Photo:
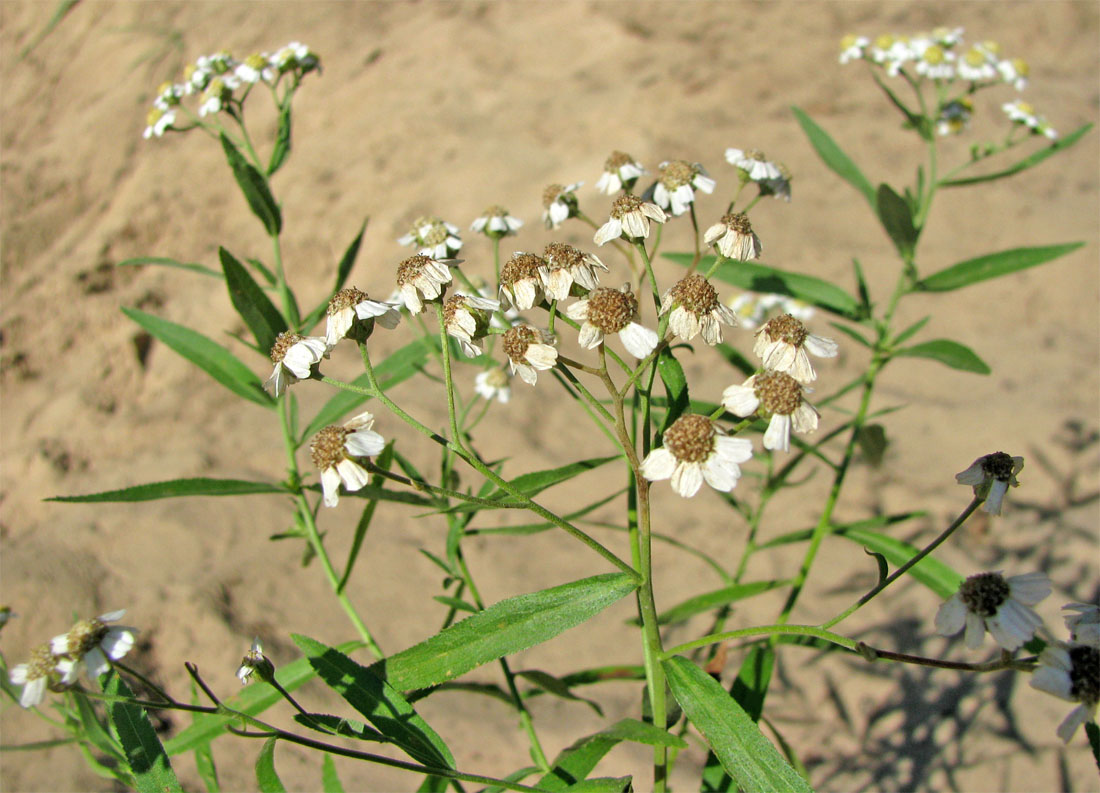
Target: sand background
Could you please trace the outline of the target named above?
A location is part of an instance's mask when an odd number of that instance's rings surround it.
[[[591,232],[574,224],[551,236],[538,221],[543,186],[582,180],[581,207],[601,218],[609,202],[591,189],[610,150],[625,149],[651,168],[670,157],[701,161],[718,181],[717,195],[700,201],[702,224],[718,217],[736,181],[723,149],[760,147],[795,173],[793,202],[760,205],[752,216],[770,264],[850,283],[850,259],[859,257],[880,300],[893,283],[896,259],[860,197],[820,163],[788,110],[803,107],[852,153],[873,182],[909,180],[921,152],[860,66],[835,63],[840,36],[962,25],[969,41],[992,38],[1033,64],[1027,97],[1064,133],[1098,117],[1098,5],[1093,2],[965,3],[104,3],[83,1],[24,59],[18,55],[53,15],[52,2],[0,3],[2,302],[1,600],[21,615],[2,632],[9,664],[80,616],[121,608],[143,634],[134,662],[186,699],[185,660],[195,661],[218,692],[232,694],[237,661],[257,633],[277,664],[296,658],[291,631],[335,644],[354,635],[316,565],[302,570],[300,543],[267,541],[287,526],[287,506],[277,498],[197,499],[102,507],[43,502],[48,496],[92,492],[176,477],[281,478],[284,456],[272,415],[238,399],[158,342],[139,356],[138,330],[118,309],[133,305],[222,340],[260,374],[269,365],[223,333],[243,330],[220,284],[204,277],[158,268],[115,268],[129,256],[158,255],[217,266],[217,246],[268,259],[269,245],[230,179],[218,145],[198,132],[143,142],[144,117],[155,88],[200,54],[225,48],[239,55],[301,39],[323,56],[324,74],[309,76],[295,101],[294,155],[273,182],[286,218],[283,248],[289,277],[305,307],[324,296],[343,250],[366,215],[371,221],[351,282],[373,294],[388,295],[402,250],[395,241],[418,214],[437,213],[464,228],[487,204],[500,203],[528,222],[513,248],[539,250],[552,238],[590,247]],[[1086,247],[1042,269],[902,304],[901,324],[935,313],[922,338],[955,338],[976,350],[994,369],[987,378],[912,359],[888,368],[876,396],[878,407],[905,406],[882,420],[893,443],[882,467],[855,466],[838,520],[923,508],[929,515],[895,530],[901,538],[927,542],[967,501],[951,477],[979,455],[1001,449],[1028,457],[1022,484],[1001,520],[977,519],[937,555],[963,572],[1047,570],[1057,589],[1039,610],[1057,632],[1062,602],[1098,596],[1098,140],[1096,130],[1072,150],[1012,181],[940,194],[920,249],[924,273],[993,250],[1082,240]],[[782,655],[766,713],[799,752],[819,790],[1096,790],[1099,783],[1082,734],[1064,749],[1053,730],[1068,708],[1011,675],[973,676],[859,662],[790,647]],[[433,634],[446,610],[436,602],[440,573],[416,549],[442,550],[445,523],[397,506],[377,519],[349,592],[388,652]],[[489,458],[508,456],[512,475],[609,452],[551,381],[531,390],[517,381],[512,403],[495,408],[475,439]],[[560,533],[523,538],[472,538],[464,547],[488,602],[607,570],[599,559]],[[418,705],[466,770],[502,775],[526,763],[526,747],[510,710],[488,698],[443,693]],[[905,581],[841,627],[885,647],[973,660],[960,643],[930,637],[937,598]],[[557,672],[641,658],[625,599],[587,625],[517,657],[513,666]],[[658,486],[655,526],[734,568],[746,531],[709,491],[686,505]],[[873,566],[855,545],[827,540],[794,621],[824,621],[873,583]],[[69,747],[36,754],[0,754],[0,786],[9,791],[110,789]],[[549,755],[602,725],[585,705],[542,697],[531,707]],[[720,584],[696,559],[662,545],[654,569],[660,607]],[[761,538],[813,524],[826,476],[774,504]],[[225,741],[215,751],[225,790],[253,789],[257,744]],[[414,777],[338,758],[336,766],[348,790],[412,789]],[[695,396],[714,400],[732,376],[702,349],[685,362]],[[281,747],[277,768],[292,789],[319,789],[320,757]],[[446,423],[441,393],[419,380],[397,389],[398,401],[433,425]],[[620,474],[601,470],[543,499],[563,511],[620,482]],[[0,714],[4,744],[46,739],[56,733],[16,707]],[[635,773],[638,790],[648,786],[647,751],[624,745],[597,769],[603,775]],[[590,691],[612,719],[637,714],[638,688],[612,683]],[[823,393],[860,371],[865,356],[834,332],[844,348],[839,360],[819,366]],[[998,134],[1007,88],[978,96],[974,140]],[[359,511],[349,499],[321,517],[338,559]],[[377,427],[421,466],[435,468],[435,455],[386,415]],[[754,558],[750,580],[788,575],[802,550]],[[733,627],[770,621],[781,599],[762,597],[732,618]],[[468,271],[490,275],[489,244],[466,233]],[[703,754],[697,743],[679,761],[674,784],[692,789]],[[296,387],[306,416],[330,395],[318,384]],[[326,372],[355,376],[354,351],[338,350]],[[187,790],[202,789],[190,757],[174,761]],[[302,692],[317,710],[342,708],[319,686]],[[665,251],[688,246],[685,220],[667,231]],[[410,340],[405,328],[376,339],[381,352]],[[274,120],[257,111],[253,134],[269,140]],[[944,162],[964,157],[969,138],[945,146]],[[684,641],[704,624],[670,630],[667,641]],[[748,354],[752,336],[735,330],[730,341]],[[625,555],[622,535],[598,535]],[[825,430],[843,418],[833,409],[822,416]],[[469,677],[495,682],[492,664]],[[517,516],[479,518],[486,527]],[[170,713],[172,731],[188,721]],[[830,331],[820,313],[812,329]]]

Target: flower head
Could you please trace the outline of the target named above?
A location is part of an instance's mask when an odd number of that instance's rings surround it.
[[[1014,457],[1001,451],[978,458],[970,467],[954,476],[958,484],[973,486],[975,497],[984,499],[983,510],[992,515],[1001,515],[1003,500],[1009,486],[1015,487],[1019,485],[1016,476],[1023,468],[1024,459],[1018,456]]]
[[[1052,140],[1056,140],[1059,136],[1057,131],[1053,129],[1043,116],[1038,114],[1030,103],[1018,99],[1013,102],[1003,104],[1002,109],[1014,124],[1025,126],[1031,130],[1032,134],[1041,134]]]
[[[291,331],[283,331],[277,338],[270,352],[270,357],[274,364],[274,371],[265,383],[265,388],[271,388],[275,396],[279,397],[291,385],[299,381],[310,377],[315,366],[328,355],[330,348],[323,337],[305,337]]]
[[[726,161],[743,172],[743,180],[758,182],[779,179],[782,175],[778,165],[767,160],[763,152],[753,149],[748,151],[734,148],[726,148],[725,155]]]
[[[515,235],[518,230],[523,225],[522,221],[510,215],[506,209],[497,205],[488,208],[477,218],[473,221],[470,227],[472,231],[483,233],[492,239],[499,239],[505,236]]]
[[[597,270],[609,271],[607,267],[596,255],[586,253],[566,243],[552,242],[545,247],[543,258],[545,264],[540,270],[540,275],[546,295],[552,300],[563,300],[571,295],[574,283],[585,291],[595,289],[599,284]]]
[[[279,73],[277,68],[266,53],[253,53],[237,64],[233,74],[243,83],[254,84],[262,80],[269,84],[274,82]]]
[[[979,648],[986,629],[1004,650],[1014,651],[1031,639],[1043,620],[1030,608],[1051,594],[1051,583],[1044,573],[1032,573],[1006,578],[996,571],[970,576],[960,586],[959,591],[940,606],[935,619],[937,633],[946,636],[954,635],[965,627],[965,644],[970,649]]]
[[[968,97],[963,97],[948,102],[941,107],[937,122],[937,133],[942,136],[958,134],[965,130],[969,125],[973,109],[973,102]]]
[[[691,274],[680,280],[663,295],[659,313],[661,315],[671,311],[668,327],[683,340],[689,341],[701,332],[706,343],[712,346],[722,341],[721,323],[732,326],[738,325],[733,311],[719,301],[717,292],[707,279],[698,274]]]
[[[915,68],[916,73],[931,80],[949,81],[954,79],[956,71],[954,62],[955,58],[954,53],[938,44],[930,42],[921,48]]]
[[[1095,647],[1100,647],[1100,605],[1091,603],[1068,603],[1061,608],[1065,612],[1071,612],[1064,615],[1064,621],[1073,641],[1082,644],[1088,644]]]
[[[974,46],[957,59],[956,67],[959,78],[976,83],[993,81],[997,75],[996,66],[997,60],[996,56],[979,46]]]
[[[514,252],[510,259],[501,267],[499,293],[502,306],[527,311],[542,300],[542,271],[548,266],[544,259],[534,254],[522,252]]]
[[[443,307],[443,322],[447,333],[458,340],[464,354],[468,357],[477,357],[483,353],[480,341],[488,332],[492,313],[500,308],[499,300],[484,297],[455,294],[446,300]]]
[[[543,196],[543,202],[544,208],[543,219],[548,229],[558,229],[567,218],[576,217],[578,212],[578,203],[575,192],[584,182],[577,182],[565,186],[558,184],[551,184],[544,189]]]
[[[819,414],[804,398],[805,390],[799,382],[786,373],[773,371],[766,371],[749,377],[742,385],[732,385],[723,391],[722,405],[733,414],[744,417],[758,413],[763,417],[771,417],[763,438],[763,444],[766,449],[789,451],[789,438],[792,427],[796,432],[812,433],[817,430]]]
[[[617,333],[628,351],[637,358],[644,358],[652,352],[659,340],[656,332],[641,325],[636,321],[638,317],[638,302],[627,283],[620,289],[601,287],[590,292],[586,299],[578,300],[567,308],[566,313],[569,318],[582,323],[579,335],[579,344],[586,349],[593,349],[602,344],[606,335]]]
[[[535,385],[537,378],[537,370],[547,370],[553,368],[557,361],[557,351],[554,346],[554,338],[547,332],[529,325],[520,324],[511,328],[503,334],[502,348],[508,358],[511,372],[519,375],[522,380],[530,385]]]
[[[503,404],[507,403],[511,398],[510,378],[511,376],[506,369],[501,366],[495,366],[479,373],[475,379],[475,392],[486,400],[495,399]]]
[[[176,111],[173,109],[166,109],[154,106],[149,111],[147,115],[147,125],[143,133],[143,138],[148,139],[154,136],[158,137],[162,137],[166,130],[172,129],[176,119]]]
[[[365,341],[370,335],[376,322],[388,329],[394,329],[400,321],[400,312],[393,304],[371,300],[366,293],[353,287],[340,290],[330,299],[327,309],[326,345],[331,349],[342,339],[349,336],[358,341]]]
[[[595,185],[596,190],[607,195],[612,195],[621,190],[631,190],[639,177],[647,172],[645,168],[628,154],[617,150],[612,152],[605,162],[603,172]]]
[[[66,656],[73,665],[72,677],[76,676],[75,669],[83,666],[89,679],[95,680],[110,669],[110,662],[124,657],[134,645],[136,628],[124,626],[112,626],[107,623],[115,622],[125,616],[125,610],[119,610],[78,622],[67,633],[56,636],[50,641],[50,649],[55,656]],[[65,667],[58,666],[65,675]]]
[[[720,254],[726,258],[744,261],[759,258],[762,248],[761,240],[754,232],[747,216],[742,213],[728,213],[717,223],[711,226],[704,234],[704,243],[714,245]]]
[[[716,490],[727,493],[734,488],[741,475],[739,464],[752,458],[752,443],[747,439],[727,437],[707,416],[686,413],[676,420],[663,434],[663,446],[651,451],[641,463],[642,476],[651,481],[670,479],[674,490],[685,498],[695,496],[704,481]]]
[[[630,194],[624,194],[615,200],[610,211],[609,221],[594,234],[594,242],[598,245],[623,237],[629,242],[649,238],[650,219],[663,224],[667,219],[666,213],[654,203],[644,201]]]
[[[823,358],[835,357],[839,349],[835,341],[809,333],[802,321],[789,314],[784,314],[771,319],[756,331],[753,352],[761,358],[765,368],[787,373],[802,384],[809,384],[817,378],[807,353]]]
[[[761,195],[770,195],[778,199],[789,203],[791,199],[791,183],[793,176],[787,167],[781,162],[774,163],[780,172],[779,177],[761,180],[758,184]]]
[[[339,488],[342,482],[349,493],[360,489],[368,482],[368,472],[358,461],[381,453],[385,447],[385,439],[371,428],[375,420],[370,412],[363,412],[342,425],[331,425],[319,430],[311,443],[311,456],[314,463],[321,471],[321,481],[325,506],[336,507],[339,497]]]
[[[1016,91],[1021,91],[1025,89],[1028,81],[1027,78],[1030,73],[1030,68],[1028,64],[1025,60],[1018,58],[1000,60],[996,65],[996,69],[1004,83],[1012,84]]]
[[[708,194],[712,193],[715,187],[715,181],[709,177],[701,164],[680,160],[661,162],[657,181],[645,193],[643,198],[650,199],[662,209],[669,210],[673,216],[679,216],[687,212],[695,198],[695,189]]]
[[[865,58],[867,49],[870,44],[870,39],[865,36],[858,36],[854,34],[847,34],[842,39],[840,45],[841,52],[839,58],[840,64],[845,64],[853,60]]]
[[[449,259],[455,257],[462,246],[457,227],[435,216],[426,216],[415,219],[408,233],[397,240],[399,244],[417,247],[419,253],[437,260]]]
[[[271,661],[264,655],[261,640],[257,637],[253,639],[250,650],[243,658],[237,670],[236,675],[240,680],[242,685],[248,684],[254,673],[260,680],[269,681],[273,679],[275,669]]]
[[[47,688],[53,689],[72,682],[75,677],[71,663],[66,668],[67,675],[64,679],[59,664],[60,658],[52,652],[50,644],[43,644],[33,648],[29,661],[13,666],[10,671],[9,679],[12,684],[23,686],[19,701],[22,708],[29,708],[40,704],[44,697]]]
[[[419,314],[423,309],[422,301],[431,301],[441,297],[447,285],[453,279],[449,268],[458,265],[461,260],[453,259],[438,259],[422,254],[417,254],[401,262],[398,266],[396,280],[402,299],[410,313],[414,315]]]
[[[1047,645],[1039,657],[1039,666],[1033,674],[1029,684],[1033,687],[1067,701],[1079,703],[1057,728],[1057,735],[1067,744],[1082,723],[1095,719],[1097,704],[1100,699],[1100,650],[1094,645],[1059,643]]]

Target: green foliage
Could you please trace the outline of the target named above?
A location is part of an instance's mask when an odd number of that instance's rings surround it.
[[[234,177],[253,214],[260,220],[269,236],[275,236],[282,231],[282,219],[281,212],[270,190],[267,180],[252,164],[248,162],[229,138],[223,133],[219,136],[223,149]]]
[[[979,282],[1043,264],[1070,253],[1084,246],[1083,242],[1041,247],[1018,248],[981,256],[958,263],[918,281],[916,285],[917,290],[932,292],[948,291],[961,288]]]
[[[235,308],[255,338],[258,348],[262,351],[270,351],[274,346],[277,336],[288,328],[286,321],[264,292],[238,260],[225,248],[219,247],[219,256],[231,300]]]
[[[117,673],[111,672],[103,682],[104,694],[114,699],[108,703],[107,710],[111,732],[125,751],[125,761],[132,775],[134,788],[140,793],[182,793],[182,789],[165,751],[144,709],[122,699],[133,697],[133,693]]]
[[[855,164],[833,139],[801,109],[792,106],[791,110],[815,150],[826,166],[860,192],[873,210],[877,211],[876,190]]]
[[[966,346],[954,341],[943,339],[938,339],[896,350],[895,355],[902,356],[925,358],[938,361],[954,369],[981,374],[990,374],[991,368]]]

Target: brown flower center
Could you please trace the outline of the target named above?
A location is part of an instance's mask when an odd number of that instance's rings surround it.
[[[527,279],[538,280],[539,267],[546,264],[545,260],[534,254],[517,252],[503,265],[500,276],[502,285],[510,288],[520,281]]]
[[[543,204],[545,208],[549,208],[554,202],[558,200],[564,190],[564,186],[560,184],[551,184],[544,189],[543,196]]]
[[[50,676],[53,672],[58,660],[53,654],[49,644],[43,644],[34,648],[27,663],[27,682]]]
[[[417,254],[404,260],[398,265],[396,278],[398,286],[403,286],[412,282],[422,274],[426,264],[430,261],[429,257],[421,254]]]
[[[982,617],[990,617],[994,615],[1004,601],[1008,599],[1010,592],[1010,587],[1002,576],[997,573],[984,573],[969,577],[961,586],[959,592],[961,599],[969,611]]]
[[[340,290],[332,297],[328,305],[327,312],[328,315],[334,315],[345,309],[351,308],[368,299],[368,295],[357,288],[352,287]]]
[[[765,324],[763,331],[770,341],[781,341],[795,347],[800,347],[809,334],[802,322],[789,314],[775,317]]]
[[[671,294],[675,302],[698,317],[706,315],[718,307],[719,303],[716,289],[708,282],[706,278],[698,274],[692,274],[684,278],[672,287]]]
[[[611,218],[621,219],[631,213],[640,211],[643,203],[640,199],[628,193],[617,198],[613,203],[610,213]]]
[[[760,149],[753,149],[745,152],[745,158],[761,162],[766,162],[766,156]]]
[[[754,383],[754,392],[763,408],[770,414],[791,415],[800,407],[802,400],[802,388],[799,383],[786,373],[771,371],[767,371],[756,376]]]
[[[611,173],[617,173],[620,168],[634,162],[633,158],[628,154],[618,150],[614,150],[605,161],[604,170]]]
[[[503,350],[512,362],[519,364],[526,364],[525,353],[531,344],[540,342],[540,333],[534,328],[527,325],[520,325],[510,328],[503,336]]]
[[[605,287],[599,287],[588,294],[588,322],[605,334],[616,333],[620,331],[633,321],[638,312],[638,301],[632,293]]]
[[[688,162],[683,160],[675,160],[667,163],[660,169],[660,180],[669,190],[674,190],[680,186],[690,184],[697,172],[695,166]]]
[[[1078,701],[1091,706],[1100,701],[1100,649],[1087,645],[1080,645],[1069,648],[1071,662],[1071,669],[1069,673],[1071,684],[1070,694]]]
[[[736,233],[747,236],[752,234],[752,227],[747,215],[740,213],[730,213],[725,215],[721,218],[721,222],[726,225],[728,229]]]
[[[569,244],[557,242],[550,242],[544,250],[544,257],[551,270],[576,268],[584,264],[585,254],[577,248]]]
[[[298,334],[288,330],[280,333],[277,337],[275,343],[271,349],[270,353],[270,357],[273,363],[280,363],[283,359],[290,348],[305,338]]]
[[[663,435],[663,444],[679,462],[702,462],[708,458],[714,448],[716,432],[712,421],[707,416],[692,414],[680,416]]]
[[[353,431],[340,425],[329,425],[316,433],[310,447],[312,460],[319,470],[324,470],[334,466],[346,457],[345,448],[346,438]]]
[[[1012,457],[1006,453],[1000,451],[983,457],[981,465],[984,473],[988,476],[1001,481],[1010,481],[1013,475],[1014,461]]]
[[[100,643],[109,630],[108,626],[98,618],[91,618],[79,622],[71,628],[67,636],[68,652],[67,654],[75,658],[86,654]]]

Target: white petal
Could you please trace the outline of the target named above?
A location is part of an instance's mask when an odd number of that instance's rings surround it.
[[[817,377],[805,349],[801,348],[796,348],[793,363],[788,371],[793,378],[799,382],[805,384],[812,383]]]
[[[838,346],[836,342],[830,339],[811,334],[803,342],[804,347],[812,354],[818,357],[825,358],[837,357],[838,351]]]
[[[796,355],[796,349],[793,345],[780,341],[773,341],[766,344],[762,357],[765,368],[772,369],[782,372],[789,372],[794,362]],[[761,334],[758,338],[765,338],[766,334]]]
[[[983,641],[985,630],[985,623],[981,617],[969,611],[966,612],[966,629],[964,639],[965,645],[970,649],[976,649],[980,647]]]
[[[702,317],[701,323],[701,330],[704,342],[712,347],[722,341],[722,333],[720,325],[714,315],[714,311]]]
[[[715,439],[715,454],[723,460],[736,463],[743,463],[749,461],[752,457],[752,442],[745,438],[718,435]]]
[[[110,666],[106,656],[97,646],[85,653],[82,659],[85,665],[86,672],[89,679],[95,680],[110,670]]]
[[[1006,580],[1010,588],[1010,597],[1028,606],[1034,606],[1052,593],[1052,585],[1050,579],[1045,573],[1037,572],[1008,577]]]
[[[628,235],[633,238],[648,238],[649,232],[649,223],[643,214],[638,212],[630,212],[622,220],[622,225]]]
[[[27,663],[21,663],[11,668],[9,675],[10,682],[15,685],[21,685],[26,683],[29,666]]]
[[[420,314],[423,309],[419,294],[415,286],[411,282],[400,286],[400,293],[406,307],[412,315]]]
[[[739,466],[735,463],[713,454],[702,464],[703,476],[708,485],[717,490],[727,493],[735,487],[741,474]]]
[[[819,414],[813,406],[806,402],[802,402],[792,415],[793,427],[796,432],[803,433],[811,433],[816,431],[818,427]]]
[[[725,223],[717,223],[708,228],[704,234],[704,242],[709,245],[712,244],[727,233],[728,229]]]
[[[689,498],[695,495],[701,487],[703,482],[702,466],[698,463],[684,462],[679,462],[674,471],[671,480],[672,487],[682,497]]]
[[[752,386],[740,385],[733,385],[728,387],[723,391],[722,400],[723,407],[735,415],[745,417],[752,415],[759,406],[759,401]]]
[[[985,478],[985,475],[981,465],[981,459],[979,459],[964,471],[955,475],[957,483],[965,485],[976,486],[981,485]]]
[[[344,428],[353,430],[370,429],[374,422],[374,416],[368,411],[364,411],[343,424]]]
[[[982,506],[983,510],[990,514],[998,516],[1002,514],[1003,500],[1008,488],[1008,482],[1003,480],[993,479],[992,483],[986,500]]]
[[[536,282],[530,279],[524,279],[515,283],[512,288],[513,290],[515,307],[520,310],[527,310],[533,307],[537,297]]]
[[[519,375],[524,382],[532,386],[536,385],[537,379],[537,372],[533,367],[523,364],[516,364],[515,362],[509,361],[512,372]]]
[[[45,677],[40,677],[25,684],[20,697],[20,705],[24,708],[29,708],[38,704],[43,700],[46,689],[46,685],[47,681]]]
[[[627,351],[637,358],[645,358],[655,349],[659,340],[656,332],[637,323],[631,322],[618,333]]]
[[[321,471],[321,480],[325,506],[330,507],[335,507],[338,503],[341,478],[335,467],[328,467]]]
[[[558,353],[556,349],[549,345],[535,343],[528,345],[524,355],[526,361],[532,365],[535,369],[546,370],[552,368],[556,365]]]
[[[50,642],[50,649],[53,655],[63,655],[69,653],[69,645],[68,634],[62,634],[52,638]]]
[[[967,609],[960,596],[956,593],[939,607],[935,619],[936,633],[943,636],[951,636],[956,634],[965,626]]]
[[[334,347],[340,340],[344,338],[351,325],[356,314],[356,310],[349,307],[328,316],[325,338],[326,344],[330,347]]]
[[[1089,710],[1083,703],[1072,710],[1068,716],[1062,721],[1057,729],[1057,736],[1062,739],[1064,743],[1068,743],[1075,733],[1079,726],[1089,719],[1090,715]]]
[[[701,173],[695,176],[692,180],[692,185],[696,188],[708,194],[712,194],[717,182],[711,178]]]
[[[772,450],[781,450],[789,453],[789,440],[791,424],[791,417],[786,415],[773,414],[763,438],[764,448]]]
[[[555,300],[563,300],[569,297],[570,289],[574,280],[572,274],[566,269],[562,268],[550,272],[548,278],[544,284],[547,293]]]
[[[275,365],[272,375],[265,381],[264,388],[272,391],[273,395],[277,398],[281,396],[292,382],[296,382],[298,380],[292,377],[284,368],[281,363]]]
[[[699,334],[701,326],[697,316],[682,306],[677,306],[672,312],[669,318],[669,327],[675,335],[687,341],[689,341]]]
[[[350,492],[357,491],[367,484],[368,478],[368,472],[361,466],[352,460],[346,458],[339,461],[335,467],[346,490]]]
[[[622,224],[620,220],[612,217],[608,222],[603,225],[595,234],[593,239],[595,244],[602,246],[604,244],[612,240],[618,239],[622,233]]]
[[[642,462],[640,470],[642,474],[647,480],[656,481],[670,478],[675,470],[677,463],[673,454],[665,448],[652,449]]]
[[[385,440],[380,434],[368,429],[362,429],[351,434],[346,438],[344,448],[351,457],[372,457],[381,453],[385,446]]]
[[[603,342],[603,333],[593,325],[586,321],[581,327],[578,339],[580,346],[586,349],[593,349]]]
[[[115,628],[109,631],[99,645],[102,649],[111,660],[117,660],[123,657],[132,649],[135,639],[134,632],[130,629]]]
[[[1040,690],[1067,701],[1075,701],[1072,691],[1073,687],[1072,681],[1067,671],[1054,667],[1041,664],[1034,672],[1029,683],[1031,687]]]

